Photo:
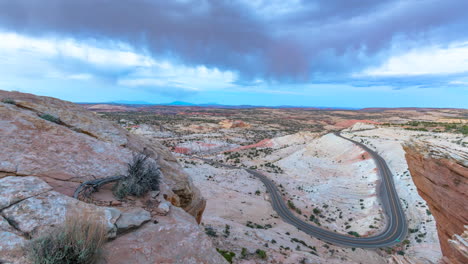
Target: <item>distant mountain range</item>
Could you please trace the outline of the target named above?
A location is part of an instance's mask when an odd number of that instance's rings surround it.
[[[97,102],[93,103],[89,102],[82,102],[78,104],[105,104],[116,105],[149,106],[175,106],[196,107],[200,107],[223,108],[231,108],[235,109],[244,108],[306,108],[326,110],[357,110],[361,108],[336,107],[323,107],[301,106],[291,106],[287,105],[275,106],[250,105],[226,105],[215,103],[209,103],[197,104],[181,101],[176,101],[168,103],[161,103],[157,104],[144,101],[137,101],[117,100],[119,101],[105,102]]]
[[[294,108],[324,110],[358,110],[371,112],[380,111],[397,110],[401,109],[406,110],[425,111],[433,109],[453,109],[451,108],[446,108],[404,107],[369,107],[363,108],[341,107],[334,107],[312,106],[294,106],[286,105],[274,106],[252,105],[226,105],[215,103],[208,103],[198,104],[181,101],[175,101],[168,103],[161,103],[157,104],[144,101],[137,101],[117,100],[119,101],[105,102],[76,102],[79,104],[84,104],[93,105],[100,104],[115,105],[142,106],[169,106],[192,107],[199,107],[220,108],[231,109],[254,108],[266,108],[275,109]]]

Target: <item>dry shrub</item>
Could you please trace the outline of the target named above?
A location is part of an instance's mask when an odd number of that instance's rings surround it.
[[[104,217],[97,215],[93,211],[76,212],[68,213],[64,224],[53,229],[39,237],[31,241],[27,249],[31,260],[35,264],[91,264],[96,262],[101,253],[101,249],[106,240],[106,227]]]
[[[129,195],[137,196],[138,197],[142,196],[149,191],[159,190],[159,185],[161,173],[159,169],[153,161],[149,159],[149,155],[145,153],[140,153],[133,156],[133,160],[128,164],[128,168],[127,175],[118,182],[114,187],[113,191],[115,196],[119,198],[123,198]]]

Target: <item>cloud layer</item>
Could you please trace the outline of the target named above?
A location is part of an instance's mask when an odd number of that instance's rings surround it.
[[[341,75],[362,70],[367,67],[377,65],[390,56],[389,48],[398,53],[428,43],[443,45],[455,41],[466,40],[468,33],[468,23],[465,10],[468,10],[468,2],[460,0],[376,1],[371,0],[347,1],[300,1],[296,0],[282,1],[178,0],[170,1],[144,0],[122,1],[98,0],[44,0],[40,1],[20,0],[11,1],[1,0],[0,5],[0,26],[27,34],[58,34],[70,37],[86,39],[95,38],[106,38],[125,42],[139,49],[147,51],[156,57],[170,57],[188,65],[198,65],[239,72],[243,79],[263,78],[268,80],[309,81],[322,77],[334,78],[337,74]]]
[[[310,102],[309,96],[332,98],[337,94],[361,95],[354,99],[370,102],[391,96],[415,95],[423,87],[426,94],[447,95],[446,102],[466,106],[466,100],[460,102],[460,95],[466,95],[468,84],[468,22],[465,12],[468,8],[468,0],[346,0],[173,0],[169,1],[149,0],[0,0],[0,76],[0,89],[17,89],[82,101],[95,99],[76,90],[84,89],[104,100],[120,94],[139,100],[156,94],[166,100],[192,98],[199,101],[224,103],[222,99],[245,104],[252,96],[280,104],[287,98],[292,105],[300,97],[305,102]],[[437,101],[424,99],[432,104]],[[361,99],[366,93],[369,98]],[[408,102],[416,101],[408,97]]]

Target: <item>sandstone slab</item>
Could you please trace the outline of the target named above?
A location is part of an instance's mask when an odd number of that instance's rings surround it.
[[[0,178],[0,211],[5,208],[13,204],[23,200],[46,192],[53,189],[48,184],[41,180],[35,177],[22,177],[8,176],[10,177]]]
[[[84,203],[54,191],[51,191],[22,201],[2,211],[3,216],[15,224],[20,231],[33,237],[42,232],[44,232],[53,227],[61,224],[65,221],[67,213],[72,211],[78,213],[86,211],[95,215],[101,215],[106,223],[109,237],[114,237],[116,233],[115,223],[120,215],[120,213],[117,209],[100,207]]]
[[[25,244],[27,240],[22,237],[15,232],[14,228],[10,226],[6,219],[0,216],[0,263],[21,263],[23,264],[27,262],[24,258],[24,253],[22,250],[22,248]]]
[[[162,216],[157,219],[157,225],[151,222],[132,232],[118,237],[114,240],[107,243],[104,247],[104,259],[98,264],[126,264],[130,263],[135,264],[160,263],[189,264],[220,264],[227,263],[221,255],[217,253],[209,239],[192,217],[183,212],[180,208],[175,207],[170,212],[168,216]]]

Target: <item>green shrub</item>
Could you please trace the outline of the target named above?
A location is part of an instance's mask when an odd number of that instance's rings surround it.
[[[360,237],[360,236],[357,232],[353,231],[349,231],[348,234],[356,237]]]
[[[230,225],[226,224],[225,226],[224,233],[224,237],[226,237],[227,238],[230,234]]]
[[[61,122],[60,118],[50,114],[45,113],[40,115],[39,116],[39,117],[45,120],[58,124],[62,123]]]
[[[16,104],[15,100],[14,100],[10,98],[6,98],[2,99],[2,102],[6,104],[9,104],[16,105]]]
[[[217,248],[216,249],[218,252],[219,253],[230,263],[232,263],[233,258],[235,257],[235,253],[233,252],[227,251],[225,250],[221,250]]]
[[[246,248],[242,248],[241,252],[241,256],[242,258],[246,258],[246,257],[248,254],[248,252]]]
[[[29,242],[26,249],[31,262],[35,264],[91,264],[96,262],[100,255],[102,246],[106,240],[106,228],[103,220],[95,215],[88,213],[68,215],[63,226],[56,227],[49,232]]]
[[[133,156],[132,162],[128,164],[127,176],[120,180],[114,187],[113,191],[115,196],[119,198],[123,198],[129,195],[131,195],[139,197],[144,195],[149,191],[154,191],[159,190],[159,184],[161,173],[159,169],[151,160],[148,160],[149,156],[148,154],[141,153]]]
[[[262,259],[266,259],[267,256],[265,251],[260,249],[257,249],[255,253]]]
[[[217,232],[211,227],[205,227],[205,232],[208,236],[213,237],[218,237]]]

